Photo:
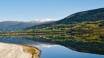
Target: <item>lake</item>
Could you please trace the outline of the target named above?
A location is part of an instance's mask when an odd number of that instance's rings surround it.
[[[89,51],[87,50],[82,50],[84,51],[80,50],[81,52],[76,51],[78,50],[77,48],[75,52],[75,49],[70,48],[72,47],[69,48],[65,46],[61,45],[63,44],[57,44],[48,42],[44,42],[40,41],[42,42],[37,41],[29,40],[25,37],[0,37],[0,42],[11,43],[18,44],[27,45],[35,47],[38,47],[41,51],[41,53],[40,58],[104,58],[104,55],[102,54],[99,54],[101,53],[101,50],[100,53],[99,52],[97,53],[91,53],[93,52],[89,53],[87,52],[86,54],[86,51]],[[104,52],[102,50],[102,52],[102,53]]]

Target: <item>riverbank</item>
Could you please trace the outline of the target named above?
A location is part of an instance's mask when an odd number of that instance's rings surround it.
[[[0,43],[0,58],[39,58],[40,51],[39,50],[39,49],[32,47],[20,45],[13,44],[5,43]]]

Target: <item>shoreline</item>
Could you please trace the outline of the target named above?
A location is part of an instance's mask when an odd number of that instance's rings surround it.
[[[38,48],[30,46],[22,45],[17,44],[7,43],[0,42],[0,58],[16,58],[14,57],[19,58],[40,58],[40,50]]]

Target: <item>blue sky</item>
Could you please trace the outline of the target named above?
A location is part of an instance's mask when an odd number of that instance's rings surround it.
[[[77,12],[91,9],[102,8],[104,7],[104,0],[0,0],[0,21],[7,21],[5,20],[14,21],[43,21],[56,20],[61,19],[69,15]]]

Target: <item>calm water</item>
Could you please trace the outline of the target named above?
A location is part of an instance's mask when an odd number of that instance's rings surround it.
[[[41,50],[41,54],[40,58],[104,58],[104,55],[93,54],[89,53],[85,53],[74,51],[70,49],[60,45],[53,44],[40,42],[35,42],[31,40],[27,40],[27,39],[23,37],[19,38],[21,37],[2,37],[1,39],[0,37],[0,42],[14,43],[19,44],[31,45],[32,46],[37,47]]]

